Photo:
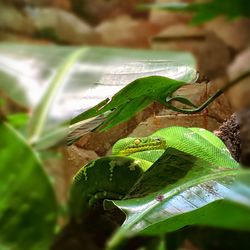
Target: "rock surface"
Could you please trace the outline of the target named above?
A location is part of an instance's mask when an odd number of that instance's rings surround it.
[[[246,18],[239,18],[232,20],[227,20],[227,19],[223,17],[219,17],[217,18],[204,24],[206,29],[216,33],[215,34],[221,39],[222,39],[225,44],[230,47],[237,51],[239,51],[245,49],[249,46],[250,42],[250,20]]]
[[[157,9],[152,9],[150,12],[149,20],[153,23],[162,28],[167,28],[173,25],[182,24],[186,24],[190,21],[191,21],[192,16],[190,13],[180,12],[175,12]],[[154,2],[159,4],[166,3],[171,3],[176,2],[174,3],[183,2],[182,0],[174,0],[176,1],[170,0],[155,0]]]
[[[54,39],[60,42],[65,42],[71,44],[76,44],[93,43],[99,40],[98,36],[89,25],[71,13],[61,9],[55,8],[33,8],[27,10],[27,14],[28,13],[37,31],[37,34],[42,35],[46,35],[54,36]]]
[[[153,41],[152,46],[153,49],[168,50],[173,50],[190,51],[196,57],[198,66],[198,70],[209,78],[213,79],[217,77],[222,76],[226,73],[226,69],[231,61],[232,57],[230,49],[227,46],[215,33],[207,31],[203,29],[189,26],[185,24],[177,24],[165,29],[156,36]]]
[[[73,176],[74,176],[79,169],[89,162],[98,158],[98,155],[93,151],[89,150],[85,150],[78,147],[74,145],[70,145],[72,146],[67,147],[66,153],[67,165],[68,166],[66,172],[67,178],[66,178],[68,182],[70,182],[72,177]]]
[[[147,3],[153,2],[153,0],[125,0],[127,1],[121,0],[94,0],[94,4],[92,0],[71,0],[72,9],[80,16],[92,24],[97,25],[104,21],[113,19],[123,15],[139,16],[143,16],[148,15],[146,11],[142,12],[136,11],[136,7],[140,2]]]
[[[223,94],[214,100],[208,107],[208,116],[215,119],[216,120],[221,123],[228,119],[235,110],[232,106],[229,100],[227,93]],[[220,89],[228,82],[228,78],[226,77],[216,78],[215,80],[210,82],[207,86],[207,97],[206,99],[214,94]]]
[[[32,21],[24,12],[20,11],[14,7],[12,6],[0,4],[0,30],[6,31],[9,32],[15,32],[19,34],[26,35],[30,35],[34,33],[35,28]]]
[[[250,105],[250,77],[248,77],[243,80],[232,88],[230,89],[228,94],[230,102],[235,109],[239,110]],[[229,78],[231,81],[235,79],[244,73],[249,72],[250,72],[250,48],[248,48],[240,53],[235,59],[228,69]]]
[[[125,47],[129,47],[150,48],[150,38],[158,32],[158,28],[154,25],[147,21],[143,20],[136,20],[129,16],[120,16],[115,19],[109,20],[102,23],[95,29],[97,33],[101,36],[103,45]]]

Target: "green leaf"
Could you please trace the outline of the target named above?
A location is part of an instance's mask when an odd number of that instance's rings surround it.
[[[126,104],[119,105],[119,107],[115,109],[116,110],[109,115],[108,115],[105,121],[103,123],[102,122],[98,128],[99,131],[106,131],[119,124],[122,122],[126,121],[133,117],[134,115],[148,106],[151,102],[149,98],[143,98],[140,97],[125,103]],[[118,99],[119,101],[119,97],[117,95]],[[120,98],[122,95],[121,93]]]
[[[87,111],[80,114],[71,120],[71,124],[79,123],[80,122],[97,116],[103,115],[106,119],[94,130],[101,131],[105,131],[123,122],[128,120],[134,116],[137,112],[141,111],[145,108],[151,103],[155,101],[162,103],[166,103],[166,99],[174,93],[178,89],[187,83],[182,81],[160,76],[149,76],[134,80],[123,88],[118,92],[109,100],[105,100],[101,102],[97,105]],[[197,78],[197,74],[193,74],[194,70],[186,72],[188,73],[182,77],[190,80],[187,82],[195,82]],[[70,141],[75,141],[70,135]]]
[[[134,197],[143,195],[143,197],[117,201],[106,202],[106,206],[115,205],[125,213],[127,217],[120,229],[116,232],[109,243],[108,249],[114,249],[122,241],[127,238],[138,234],[153,235],[174,231],[188,225],[197,224],[215,226],[226,228],[246,230],[250,230],[250,219],[247,215],[250,211],[250,184],[249,182],[250,172],[239,169],[233,170],[221,168],[208,163],[205,161],[185,153],[171,149],[166,151],[162,157],[145,173],[132,190],[130,196]],[[229,215],[234,214],[234,216]]]
[[[69,122],[73,115],[89,109],[104,99],[113,95],[128,83],[140,77],[151,75],[161,75],[173,78],[180,79],[195,71],[193,68],[195,64],[193,56],[189,53],[184,52],[166,51],[167,52],[157,51],[87,47],[73,47],[13,44],[3,43],[0,48],[0,90],[3,91],[20,105],[30,109],[33,114],[35,109],[37,113],[33,117],[31,132],[38,148],[41,141],[42,148],[52,146],[62,138],[66,136]],[[80,50],[84,51],[78,60],[69,62],[69,57]],[[55,133],[59,126],[61,132]],[[38,116],[40,125],[36,124]],[[134,62],[147,59],[144,61]]]
[[[2,98],[0,98],[0,107],[4,105],[5,104],[5,100]]]
[[[80,49],[71,53],[59,67],[57,71],[51,81],[49,86],[41,100],[38,105],[35,109],[30,120],[29,129],[29,138],[28,138],[31,143],[37,142],[41,136],[42,132],[43,131],[46,124],[46,120],[50,109],[51,107],[51,103],[55,100],[53,100],[57,94],[59,89],[71,71],[73,66],[75,65],[77,61],[84,52],[86,50],[82,49]]]
[[[11,114],[7,116],[7,120],[9,124],[10,124],[14,127],[16,128],[20,128],[20,127],[22,128],[26,126],[24,125],[27,125],[29,118],[28,114],[24,113],[13,113],[15,114]]]
[[[120,85],[120,91],[115,94],[112,98],[103,100],[95,106],[72,119],[71,124],[77,123],[84,119],[87,119],[98,115],[123,105],[131,101],[144,97],[155,100],[161,95],[167,96],[168,94],[173,92],[185,83],[194,83],[197,79],[198,75],[196,70],[192,67],[174,62],[160,61],[147,61],[143,62],[139,62],[121,65],[120,67],[114,69],[114,72],[105,74],[102,80],[109,83],[112,86]],[[125,80],[127,84],[123,84]],[[142,100],[138,101],[142,103]]]
[[[158,191],[167,186],[175,183],[181,179],[188,176],[191,180],[197,174],[199,176],[203,174],[209,173],[215,169],[219,169],[217,166],[204,160],[198,159],[197,157],[190,155],[186,153],[173,148],[169,147],[159,159],[144,173],[142,177],[134,186],[130,191],[126,198],[137,197],[141,197]]]
[[[217,0],[207,1],[200,3],[189,3],[191,4],[183,3],[164,3],[156,4],[142,5],[141,8],[144,9],[151,8],[167,10],[172,11],[190,11],[194,13],[193,18],[191,22],[194,24],[200,24],[213,19],[219,16],[225,16],[230,19],[238,17],[250,17],[250,2],[247,0],[228,0],[225,5],[225,1]]]
[[[0,128],[1,141],[0,142],[0,163],[1,161],[0,174],[1,181],[0,190],[0,249],[19,250],[30,249],[35,250],[48,249],[54,236],[57,217],[57,204],[54,192],[48,177],[43,170],[39,158],[25,142],[23,139],[10,125],[1,123]]]

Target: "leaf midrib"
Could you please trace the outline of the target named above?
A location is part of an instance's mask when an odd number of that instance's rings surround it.
[[[53,98],[57,92],[58,88],[60,87],[66,76],[70,71],[76,62],[86,49],[87,48],[82,48],[75,51],[68,56],[59,68],[56,73],[52,80],[50,85],[44,95],[33,114],[30,120],[30,124],[28,129],[29,134],[29,138],[28,139],[31,144],[35,143],[38,141],[43,129],[50,106],[51,102],[52,102]]]

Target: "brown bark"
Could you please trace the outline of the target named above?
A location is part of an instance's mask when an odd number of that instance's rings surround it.
[[[236,114],[233,114],[230,118],[221,125],[218,130],[214,131],[214,134],[220,138],[225,144],[231,153],[235,160],[239,161],[241,152],[240,147],[241,143],[240,132],[240,128],[238,120]]]

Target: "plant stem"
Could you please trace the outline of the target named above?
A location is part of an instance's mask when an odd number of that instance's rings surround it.
[[[126,231],[125,227],[123,228],[117,229],[119,230],[115,232],[115,233],[107,243],[106,248],[105,250],[114,250],[118,249],[118,248],[122,243],[125,239]]]
[[[235,79],[227,84],[227,85],[217,91],[210,97],[209,97],[207,101],[197,108],[191,109],[181,109],[174,106],[169,103],[163,103],[164,105],[173,110],[179,112],[186,114],[190,114],[197,113],[203,110],[204,109],[217,98],[220,96],[232,87],[237,84],[241,81],[248,77],[250,77],[250,71],[248,71],[246,72]]]

